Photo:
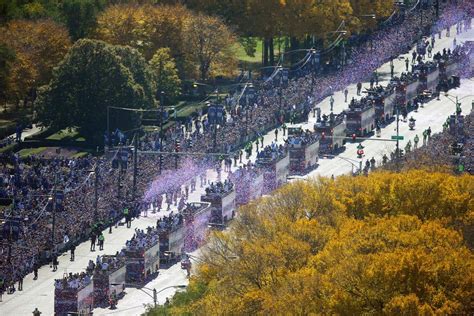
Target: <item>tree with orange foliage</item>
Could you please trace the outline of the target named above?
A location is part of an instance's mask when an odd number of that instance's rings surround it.
[[[448,174],[411,171],[398,174],[384,172],[371,174],[367,177],[341,177],[334,180],[318,179],[311,182],[298,182],[282,187],[271,196],[253,202],[239,209],[238,215],[227,231],[215,233],[202,251],[203,263],[198,266],[197,274],[191,278],[187,292],[177,294],[169,307],[151,309],[147,315],[159,315],[165,313],[172,315],[194,314],[201,315],[227,314],[238,315],[380,314],[399,315],[438,314],[472,314],[472,298],[474,294],[474,256],[459,230],[459,224],[472,225],[474,198],[474,178],[467,176],[458,177]]]
[[[0,29],[0,43],[12,50],[15,54],[15,58],[10,66],[10,72],[6,82],[8,98],[18,101],[23,100],[30,92],[38,87],[47,83],[51,78],[53,69],[66,54],[71,44],[67,30],[63,27],[52,21],[48,20],[29,21],[25,20],[13,20]]]

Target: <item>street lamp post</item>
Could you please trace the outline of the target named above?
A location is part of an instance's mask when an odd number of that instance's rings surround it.
[[[97,163],[94,169],[95,180],[94,183],[94,220],[97,221],[98,213],[98,165]]]
[[[138,138],[139,134],[137,133],[135,133],[134,141],[134,145],[133,164],[134,162],[133,169],[133,178],[132,197],[133,201],[135,200],[136,196],[137,181],[138,169]]]
[[[246,103],[245,110],[245,131],[246,139],[247,141],[248,131],[248,111],[249,101],[249,97],[247,93],[245,101],[246,99],[245,105]]]
[[[164,91],[161,91],[160,94],[160,138],[160,151],[163,151],[163,120],[164,120],[163,116],[164,96],[165,95]],[[159,162],[159,174],[163,173],[162,172],[162,163],[163,157],[160,153]]]
[[[400,152],[399,147],[399,106],[397,103],[396,108],[396,133],[397,137],[396,144],[396,164],[397,172],[399,169]]]
[[[173,288],[181,289],[186,288],[186,285],[174,285],[166,287],[158,291],[154,288],[153,289],[145,287],[141,287],[141,285],[129,283],[125,283],[125,286],[137,287],[137,289],[141,291],[153,299],[155,309],[157,306],[157,294],[158,294],[168,289]],[[123,283],[111,283],[112,287],[113,286],[123,285]],[[152,294],[149,293],[144,290],[152,291]]]
[[[55,250],[55,236],[56,216],[56,205],[57,199],[56,201],[57,189],[57,184],[58,176],[56,172],[53,188],[52,204],[53,202],[52,209],[52,240],[51,257],[52,261],[53,259],[53,253]]]

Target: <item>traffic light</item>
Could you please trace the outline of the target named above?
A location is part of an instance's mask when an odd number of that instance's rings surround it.
[[[159,162],[161,166],[164,162],[164,158],[163,155],[160,155],[159,158]]]
[[[362,157],[364,154],[364,145],[363,147],[360,143],[357,147],[357,152],[358,158],[362,158]]]
[[[178,140],[176,140],[175,145],[175,150],[176,152],[180,152],[180,141]]]
[[[352,140],[355,141],[356,139],[356,134],[354,134],[356,133],[352,134]]]

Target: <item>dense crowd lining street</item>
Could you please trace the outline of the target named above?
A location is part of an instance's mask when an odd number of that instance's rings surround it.
[[[23,281],[23,291],[8,295],[3,295],[3,301],[0,305],[0,311],[8,315],[12,313],[29,314],[36,306],[45,314],[51,314],[53,303],[53,279],[61,277],[63,273],[80,272],[84,270],[89,260],[94,260],[98,252],[90,252],[88,242],[84,242],[76,247],[76,260],[70,263],[68,252],[59,257],[59,269],[52,273],[47,265],[38,269],[38,280],[33,280],[33,273],[28,274]],[[455,111],[455,105],[442,95],[440,101],[432,100],[416,113],[411,113],[417,120],[417,129],[410,131],[406,122],[400,125],[400,134],[405,136],[401,146],[421,133],[423,129],[430,127],[434,133],[440,132],[446,117]],[[105,240],[104,253],[114,253],[120,250],[133,233],[135,228],[144,229],[155,224],[157,219],[169,213],[162,206],[162,211],[155,214],[148,210],[148,216],[133,220],[130,230],[123,226],[113,229],[112,235],[107,234],[108,229],[104,230]],[[77,169],[70,165],[63,169],[65,173],[58,176],[64,179],[64,183],[75,182],[73,189],[85,197],[68,208],[81,208],[80,203],[84,205],[93,205],[93,177],[89,174],[94,168],[94,161],[87,161],[87,167]],[[145,287],[163,288],[170,285],[186,284],[186,274],[177,264],[166,270],[162,270],[159,276]],[[321,175],[326,176],[346,174],[352,170],[353,166],[338,159],[320,159],[319,167],[306,177]],[[111,208],[106,205],[116,204],[113,191],[116,172],[101,166],[100,175],[112,174],[108,177],[102,176],[102,187],[110,189],[109,194],[102,192],[99,209],[103,214]],[[135,306],[133,313],[143,311],[142,305],[136,306],[137,299],[146,304],[148,299],[137,289],[127,289],[127,295],[118,304],[118,310],[113,313],[127,315],[127,310]],[[364,141],[366,155],[365,160],[375,157],[379,163],[382,155],[391,152],[395,143],[382,143],[375,141]],[[64,235],[76,234],[87,227],[73,227],[83,218],[65,217],[57,216],[58,224],[57,238],[64,239]],[[262,114],[267,111],[266,106],[256,106],[253,116],[259,118],[257,126],[268,128],[276,124],[269,117]],[[449,92],[451,96],[460,98],[470,95],[474,89],[474,83],[469,80],[462,80],[460,88]],[[344,97],[344,89],[334,83],[333,89],[342,89],[334,94],[334,105],[333,112],[338,113],[347,107]],[[49,168],[39,171],[47,175],[48,185],[38,186],[37,195],[47,195],[52,186],[54,171],[53,164]],[[447,37],[445,29],[440,39],[436,38],[434,51],[453,47],[453,36]],[[268,146],[273,143],[282,144],[284,140],[281,129],[277,137],[273,128],[263,138],[263,146]],[[240,137],[242,131],[234,128],[243,124],[236,119],[228,128],[236,134],[223,139],[224,132],[217,137],[227,143]],[[390,64],[388,61],[377,70],[380,75],[379,84],[386,85],[390,78]],[[394,71],[396,76],[405,71],[405,59],[411,57],[409,53],[394,59]],[[196,137],[193,147],[211,151],[213,144],[202,136]],[[196,190],[189,192],[188,201],[198,201],[205,188],[199,179],[194,181],[198,183]],[[205,178],[209,181],[226,178],[228,173],[207,169]],[[140,169],[144,172],[157,171],[156,162],[149,158],[144,158]],[[340,157],[356,160],[356,144],[347,143],[345,152]],[[306,77],[305,82],[300,81],[285,91],[285,96],[290,95],[296,96],[301,94],[291,90],[310,84],[312,79]],[[471,29],[455,36],[458,44],[474,38],[474,33]],[[317,104],[323,113],[330,113],[331,102],[329,96]],[[148,184],[153,177],[147,177],[143,173],[139,180],[140,191],[146,192]],[[394,122],[382,129],[382,138],[390,138],[394,133]],[[356,81],[347,87],[349,99],[356,96]],[[301,126],[312,130],[316,118],[310,113],[308,123]],[[471,104],[465,99],[461,106],[464,114],[470,112]],[[171,295],[175,289],[160,293],[159,302],[163,303],[166,297]],[[180,182],[175,189],[185,191],[192,181],[190,177],[182,187]],[[36,235],[36,242],[47,242],[48,234]],[[16,248],[14,252],[23,253],[31,244]],[[276,96],[267,99],[264,104],[278,103]],[[249,160],[243,159],[244,164],[256,159],[257,154],[254,150]],[[298,100],[285,98],[285,108]],[[110,310],[96,309],[95,314],[109,314]],[[131,188],[130,179],[124,185],[124,193]],[[71,161],[58,161],[57,164],[69,164]],[[170,169],[173,162],[169,160],[165,165]],[[368,86],[369,82],[362,82],[363,89]],[[322,85],[317,85],[315,90],[319,92]],[[173,205],[170,209],[176,212],[178,208]],[[114,209],[121,209],[123,205],[116,205]],[[323,95],[316,95],[315,99],[320,99]],[[232,163],[232,171],[238,167]],[[88,179],[83,186],[82,178]],[[130,176],[128,171],[124,178]],[[115,214],[118,218],[122,214]],[[35,172],[33,166],[31,172]]]

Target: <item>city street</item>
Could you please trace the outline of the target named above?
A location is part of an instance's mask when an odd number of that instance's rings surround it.
[[[147,217],[141,217],[133,221],[130,230],[121,225],[110,234],[104,230],[105,242],[104,251],[89,252],[90,242],[84,242],[76,248],[76,259],[73,263],[69,261],[69,253],[63,254],[59,259],[59,269],[55,272],[48,266],[40,267],[38,280],[34,281],[31,273],[24,280],[24,290],[11,295],[3,294],[3,300],[0,304],[0,315],[30,315],[36,307],[45,315],[52,315],[54,307],[54,279],[60,278],[66,273],[84,271],[89,260],[95,260],[97,255],[108,254],[114,254],[122,248],[127,240],[133,236],[135,229],[144,229],[149,226],[155,226],[157,219],[169,213],[164,211],[153,215],[150,210]],[[415,113],[411,112],[408,116],[416,119],[416,126],[414,131],[410,131],[407,122],[400,122],[400,135],[404,136],[404,140],[400,141],[400,148],[404,149],[406,143],[417,135],[421,138],[424,130],[431,126],[433,134],[440,132],[447,117],[455,111],[455,104],[442,93],[440,102],[435,99],[426,104]],[[135,288],[127,288],[125,297],[118,301],[117,310],[103,309],[94,309],[94,315],[137,315],[145,311],[145,304],[153,304],[153,299],[142,291]],[[350,173],[355,167],[348,162],[337,157],[333,158],[320,158],[318,168],[303,178],[338,176]],[[181,269],[179,263],[167,269],[161,269],[158,277],[144,286],[148,288],[154,288],[158,291],[166,287],[187,284],[186,271]],[[365,154],[363,162],[374,157],[379,165],[383,155],[388,154],[395,149],[395,142],[379,141],[372,135],[369,140],[363,142]],[[466,97],[474,94],[474,80],[462,80],[460,88],[448,92],[452,99],[458,97],[463,98],[461,107],[464,113],[469,113],[472,108],[471,102],[474,97]],[[441,40],[436,36],[435,52],[447,48],[452,48],[454,36],[446,37],[444,32]],[[344,102],[343,90],[334,94],[334,113],[339,113],[348,107],[348,103]],[[346,158],[357,162],[356,147],[358,143],[347,142],[345,151],[340,154],[340,158]],[[390,66],[388,62],[378,69],[380,76],[379,84],[385,86],[390,79]],[[409,55],[404,55],[394,60],[396,77],[405,71],[405,58]],[[381,138],[388,139],[395,135],[396,121],[383,128]],[[164,304],[166,297],[171,297],[176,292],[176,288],[171,288],[158,294],[158,304]],[[204,192],[205,187],[200,187],[198,178],[197,190],[190,194],[189,201],[200,201],[200,197]],[[474,28],[456,37],[458,43],[468,40],[474,40]],[[330,114],[329,96],[316,106],[321,108],[323,114]],[[275,130],[264,135],[264,145],[269,145],[275,141]],[[307,123],[302,124],[303,128],[312,130],[316,120],[311,112]],[[356,83],[348,87],[348,101],[356,96]],[[216,182],[217,176],[216,170],[207,170],[207,180]],[[284,140],[281,129],[278,134],[277,144],[281,144]],[[250,160],[255,162],[256,152],[254,148]],[[369,81],[363,83],[363,90],[369,86]],[[222,171],[222,181],[227,177],[227,173]],[[244,159],[243,163],[249,162]],[[176,208],[171,209],[176,212]]]

